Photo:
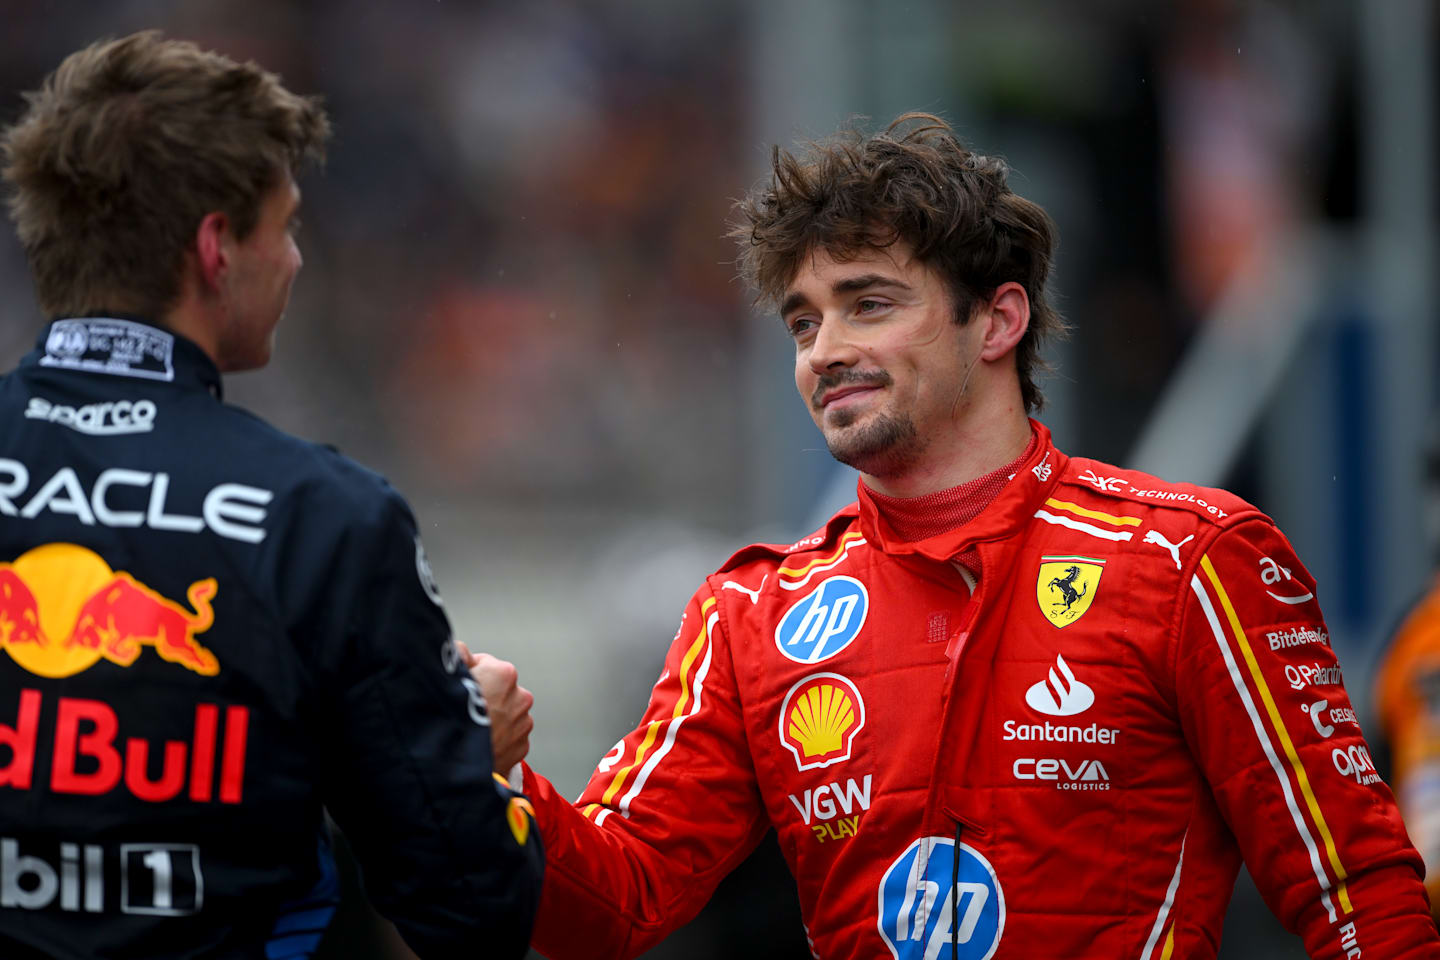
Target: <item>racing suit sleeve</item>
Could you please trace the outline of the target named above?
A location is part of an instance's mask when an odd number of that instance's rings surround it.
[[[1263,897],[1285,927],[1301,937],[1311,958],[1440,958],[1440,939],[1430,918],[1418,856],[1408,840],[1392,794],[1376,772],[1345,686],[1315,594],[1315,582],[1297,559],[1288,541],[1268,519],[1255,517],[1224,530],[1186,567],[1187,588],[1177,610],[1176,696],[1185,735]]]
[[[317,666],[323,706],[322,800],[345,833],[363,869],[367,893],[378,910],[393,921],[408,944],[425,958],[524,957],[542,877],[542,854],[527,802],[493,775],[489,720],[482,694],[461,663],[408,506],[390,490],[380,516],[372,524],[354,524],[327,574],[339,586],[328,601],[339,604],[333,635],[323,639]]]
[[[750,759],[730,653],[714,595],[706,587],[690,600],[640,724],[603,758],[573,806],[543,777],[525,767],[525,788],[532,798],[547,850],[547,870],[532,944],[551,960],[605,960],[636,957],[693,917],[708,899],[718,882],[753,850],[768,826]]]

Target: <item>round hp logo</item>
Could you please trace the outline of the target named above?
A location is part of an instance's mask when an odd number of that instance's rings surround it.
[[[775,629],[776,646],[784,656],[796,662],[811,664],[825,660],[840,652],[854,640],[864,624],[868,610],[868,594],[862,582],[847,576],[835,576],[825,580],[813,591],[790,608]]]
[[[952,947],[961,960],[988,960],[994,955],[1003,934],[1005,908],[1003,892],[991,863],[967,844],[961,843],[957,868],[954,839],[931,836],[915,840],[884,874],[879,887],[879,931],[896,960],[933,960],[950,957]]]

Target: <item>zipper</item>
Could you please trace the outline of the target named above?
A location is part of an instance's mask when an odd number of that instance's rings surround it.
[[[951,960],[958,960],[958,942],[959,920],[958,905],[959,899],[957,895],[958,885],[958,866],[960,858],[963,829],[962,823],[957,817],[955,828],[955,835],[952,859],[952,874],[950,887],[952,943]]]

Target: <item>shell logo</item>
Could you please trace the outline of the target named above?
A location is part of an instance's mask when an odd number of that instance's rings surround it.
[[[822,768],[850,758],[854,739],[865,723],[864,702],[857,688],[849,679],[833,672],[809,675],[794,685],[786,695],[781,707],[779,733],[782,745],[794,756],[799,770]]]
[[[88,669],[102,658],[122,667],[132,666],[147,645],[164,660],[205,676],[217,676],[220,666],[214,654],[193,638],[213,625],[212,599],[217,591],[217,580],[209,578],[192,583],[186,593],[191,610],[167,598],[125,572],[112,570],[101,556],[86,548],[71,543],[51,543],[29,550],[10,563],[0,563],[0,646],[16,663],[30,673],[51,678],[64,678]]]

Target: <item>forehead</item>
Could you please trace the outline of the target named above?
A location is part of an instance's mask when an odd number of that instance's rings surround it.
[[[783,303],[800,296],[833,291],[853,278],[870,277],[893,279],[912,287],[924,285],[934,274],[929,266],[915,258],[910,247],[901,241],[885,246],[867,246],[851,250],[838,250],[822,247],[813,247],[800,258],[795,271],[779,300]]]

